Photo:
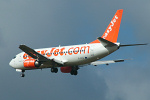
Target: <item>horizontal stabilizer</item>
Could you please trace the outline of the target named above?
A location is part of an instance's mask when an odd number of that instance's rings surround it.
[[[104,64],[109,65],[110,63],[123,62],[128,59],[120,59],[118,60],[114,60],[102,61],[96,61],[91,63],[91,65],[94,65],[95,66]]]
[[[144,43],[146,44],[130,44],[124,45],[120,45],[120,47],[131,46],[135,46],[144,45],[148,45],[148,43]]]

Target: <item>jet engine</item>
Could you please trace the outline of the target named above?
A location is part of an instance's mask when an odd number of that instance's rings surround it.
[[[36,68],[40,67],[41,64],[39,64],[41,63],[34,59],[27,59],[29,60],[25,60],[24,63],[24,67],[27,68]]]

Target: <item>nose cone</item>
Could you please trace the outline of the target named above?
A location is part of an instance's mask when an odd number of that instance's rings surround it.
[[[9,64],[10,66],[14,68],[14,61],[12,59]]]
[[[9,65],[15,69],[23,69],[24,68],[23,63],[22,61],[18,61],[17,59],[12,59],[9,63]]]

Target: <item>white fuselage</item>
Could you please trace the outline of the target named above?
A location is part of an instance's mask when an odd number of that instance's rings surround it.
[[[72,66],[77,66],[86,64],[90,64],[92,62],[100,59],[104,57],[117,50],[118,48],[118,46],[112,48],[112,46],[109,50],[109,48],[105,48],[101,43],[96,43],[94,44],[85,44],[79,45],[63,46],[48,48],[36,49],[34,50],[41,54],[50,59],[52,59],[56,62],[64,64],[62,65],[64,66],[59,66],[53,65],[55,66],[48,66],[50,65],[45,63],[45,64],[40,66],[39,68],[48,68],[55,67]],[[25,68],[23,64],[25,60],[29,59],[33,59],[24,52],[22,52],[18,54],[15,58],[11,60],[10,64],[16,69],[31,69],[29,68]]]

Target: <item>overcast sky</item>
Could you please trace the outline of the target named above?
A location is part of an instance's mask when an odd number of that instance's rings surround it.
[[[57,74],[51,73],[49,69],[27,71],[25,72],[26,76],[25,78],[21,78],[19,73],[9,66],[9,61],[17,54],[22,51],[17,47],[21,44],[25,44],[35,49],[38,48],[48,47],[52,47],[60,45],[67,45],[88,43],[94,40],[98,37],[102,35],[115,13],[119,9],[124,9],[119,35],[117,40],[123,44],[136,43],[150,43],[150,30],[149,26],[150,20],[150,0],[78,0],[0,0],[0,47],[1,57],[0,64],[1,62],[0,71],[0,100],[39,100],[43,99],[46,100],[150,100],[150,62],[149,58],[150,54],[150,46],[126,47],[119,50],[110,55],[102,60],[122,59],[133,59],[122,63],[112,64],[108,66],[104,65],[95,67],[93,66],[87,66],[80,69],[78,76],[72,76],[69,74],[64,74],[59,71]]]

